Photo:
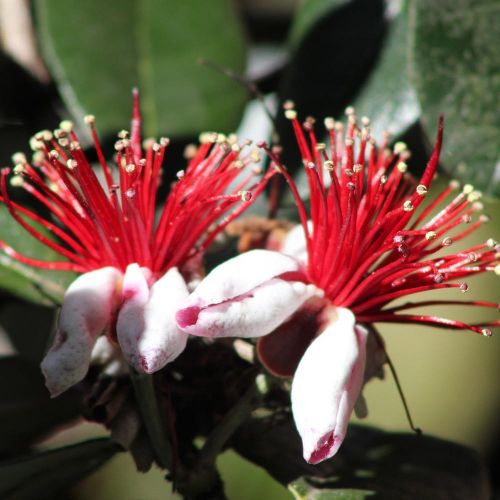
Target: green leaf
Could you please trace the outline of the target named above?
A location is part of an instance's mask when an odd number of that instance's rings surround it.
[[[53,498],[57,494],[85,477],[112,457],[120,449],[111,439],[95,439],[70,446],[33,455],[19,460],[0,463],[0,496],[5,500]]]
[[[304,0],[301,4],[294,18],[292,27],[289,36],[289,41],[292,46],[296,46],[307,32],[312,29],[314,25],[326,15],[328,15],[331,11],[343,6],[353,0]]]
[[[37,439],[46,434],[57,426],[77,417],[79,413],[79,398],[76,392],[71,390],[56,399],[50,399],[49,394],[46,388],[38,365],[15,356],[0,358],[0,380],[4,381],[0,386],[0,447],[0,453],[10,453],[14,450],[18,450],[30,445]]]
[[[246,93],[234,82],[197,63],[199,57],[211,60],[240,73],[244,70],[246,57],[244,40],[240,24],[231,0],[212,1],[209,7],[194,0],[124,0],[119,4],[97,0],[36,0],[39,34],[46,60],[56,80],[66,104],[76,118],[81,119],[85,113],[96,114],[100,133],[109,134],[123,128],[130,118],[132,88],[137,85],[141,91],[144,120],[147,134],[154,135],[164,133],[174,136],[197,134],[203,130],[232,131],[238,124]]]
[[[0,251],[0,287],[19,297],[39,304],[52,305],[56,302],[61,302],[65,291],[69,284],[74,280],[76,275],[68,272],[44,270],[27,266],[19,262]],[[24,255],[46,261],[61,260],[59,255],[33,237],[12,218],[4,205],[0,203],[0,238],[13,248]]]
[[[272,418],[252,419],[242,426],[232,441],[233,448],[244,457],[266,469],[273,477],[283,484],[288,484],[298,499],[369,498],[370,493],[387,500],[423,498],[452,498],[458,500],[476,499],[480,500],[489,498],[489,487],[486,469],[477,452],[462,445],[423,435],[383,432],[377,429],[356,425],[349,425],[348,433],[337,455],[332,459],[313,466],[303,461],[301,441],[290,418],[279,422]]]
[[[304,478],[300,478],[300,479],[291,483],[288,487],[296,500],[363,500],[376,494],[374,491],[368,490],[348,489],[344,488],[340,489],[326,489],[318,488],[314,486]]]
[[[500,195],[500,184],[498,180],[500,117],[498,110],[498,96],[500,92],[500,67],[497,48],[500,35],[500,3],[496,0],[419,0],[410,0],[410,28],[412,35],[411,51],[412,79],[416,87],[422,111],[422,121],[430,137],[434,136],[439,113],[445,113],[445,141],[442,161],[449,172],[464,181],[472,183],[489,194]]]
[[[384,131],[389,130],[393,135],[398,136],[405,132],[419,118],[420,109],[417,97],[409,78],[407,58],[408,46],[408,24],[407,13],[400,10],[391,21],[388,28],[389,31],[377,63],[367,82],[353,103],[358,115],[367,116],[371,119],[371,132],[375,138],[381,138]]]

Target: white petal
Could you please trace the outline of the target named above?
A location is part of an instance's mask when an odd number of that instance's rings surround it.
[[[187,340],[187,334],[183,332],[177,327],[174,317],[180,303],[188,297],[189,293],[185,282],[182,276],[176,268],[172,268],[146,292],[144,286],[145,280],[136,288],[137,294],[126,299],[119,313],[117,323],[117,334],[120,345],[125,356],[131,365],[140,372],[153,373],[172,361],[184,350]],[[134,282],[138,285],[142,281],[138,279]],[[134,272],[136,278],[140,277]]]
[[[289,231],[286,237],[280,250],[283,253],[291,256],[297,259],[302,262],[307,262],[307,251],[306,240],[304,231],[303,226],[299,224]],[[309,231],[313,231],[313,227],[311,221],[308,221],[308,227]]]
[[[219,304],[202,308],[194,306],[181,309],[177,314],[177,321],[183,330],[193,335],[209,337],[258,337],[268,334],[288,318],[310,298],[321,293],[314,285],[307,284],[300,282],[291,282],[276,278],[263,283],[247,293],[232,300],[227,300]]]
[[[300,361],[293,380],[291,395],[293,416],[298,430],[302,438],[304,458],[310,463],[317,463],[334,455],[343,441],[350,416],[362,387],[366,355],[366,344],[367,330],[355,328],[355,318],[348,309],[336,308],[337,317],[310,345]]]
[[[284,273],[300,271],[300,264],[293,258],[280,253],[266,250],[252,250],[231,259],[218,266],[207,275],[189,298],[188,305],[204,306],[217,304],[244,294],[252,290],[258,286]]]
[[[92,350],[98,337],[109,324],[118,305],[119,295],[117,291],[122,275],[119,270],[111,267],[108,267],[89,272],[78,277],[67,289],[59,318],[58,328],[53,346],[46,355],[41,365],[51,397],[55,397],[83,379],[87,373]]]

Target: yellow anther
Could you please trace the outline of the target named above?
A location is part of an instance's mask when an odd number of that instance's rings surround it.
[[[161,137],[159,142],[162,147],[166,147],[168,146],[170,142],[170,138],[166,137]]]
[[[185,147],[184,152],[184,158],[188,160],[189,160],[195,157],[196,154],[198,149],[196,145],[192,144],[189,144]]]
[[[58,151],[56,150],[52,150],[48,153],[49,159],[58,159],[59,157],[60,156]]]
[[[425,239],[429,241],[436,239],[437,235],[437,233],[433,231],[428,231],[425,235]]]
[[[363,169],[363,165],[359,164],[355,164],[353,167],[353,171],[354,173],[358,173],[362,171]]]
[[[426,195],[428,190],[427,191],[427,186],[421,184],[416,187],[416,191],[420,196],[424,196]]]
[[[317,151],[322,151],[326,149],[326,144],[324,143],[317,143],[316,148]]]
[[[482,197],[482,192],[475,190],[476,191],[472,191],[467,197],[467,200],[472,203],[478,200]]]
[[[18,153],[13,154],[11,158],[13,163],[18,164],[26,164],[27,162],[27,160],[25,154],[21,152],[16,152]]]
[[[290,120],[293,120],[297,118],[297,113],[295,110],[291,109],[285,109],[285,117]]]
[[[256,163],[260,162],[261,158],[260,152],[257,150],[253,150],[249,156],[251,161],[255,163]]]
[[[249,191],[241,191],[238,193],[240,196],[242,201],[247,202],[251,200],[252,198],[252,193]]]
[[[69,133],[73,130],[73,123],[69,120],[64,120],[60,122],[59,127],[59,128],[63,130],[64,132]]]
[[[394,145],[394,146],[393,150],[395,154],[400,154],[408,149],[406,143],[402,142],[396,142]]]
[[[129,132],[126,130],[122,130],[118,132],[117,136],[121,139],[127,139],[129,136]]]
[[[25,169],[25,164],[18,164],[14,166],[13,170],[14,174],[19,175],[23,173],[24,173]]]
[[[243,169],[245,167],[245,163],[240,159],[234,161],[234,166],[239,169]]]
[[[20,175],[16,175],[10,178],[10,185],[14,187],[19,187],[23,185],[24,184],[24,180]]]
[[[324,120],[324,125],[327,130],[333,130],[335,126],[335,122],[333,118],[331,117],[326,117]]]
[[[412,203],[411,200],[406,200],[403,204],[403,210],[407,212],[411,211],[415,208],[414,207]]]
[[[84,121],[87,125],[92,126],[95,124],[96,120],[95,116],[90,114],[84,117]]]
[[[326,170],[331,171],[335,170],[334,169],[334,166],[333,161],[329,160],[325,160],[327,161],[324,161],[323,166]]]
[[[127,173],[132,173],[136,170],[136,166],[133,164],[132,163],[125,165],[125,168],[124,168]]]
[[[347,106],[345,110],[345,114],[348,116],[352,116],[355,112],[355,110],[353,106]]]
[[[71,170],[77,167],[77,161],[73,159],[68,159],[66,163],[67,167]]]
[[[407,164],[404,162],[400,162],[397,164],[397,168],[400,173],[406,173],[408,168]]]
[[[469,184],[465,184],[463,187],[463,193],[467,195],[473,192],[474,190],[474,189],[473,185]]]

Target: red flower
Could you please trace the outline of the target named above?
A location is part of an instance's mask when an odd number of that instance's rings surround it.
[[[276,168],[281,171],[288,183],[298,208],[301,224],[290,232],[280,252],[253,250],[220,265],[207,276],[190,296],[176,315],[178,326],[189,334],[212,337],[236,336],[259,337],[257,348],[262,363],[273,373],[280,376],[294,376],[291,394],[294,418],[303,442],[305,460],[316,463],[334,455],[344,438],[348,420],[365,381],[378,372],[381,360],[368,326],[378,322],[416,323],[454,329],[468,329],[487,336],[492,335],[488,326],[499,324],[472,325],[423,313],[400,313],[409,309],[437,304],[454,304],[499,308],[496,303],[477,301],[424,300],[390,307],[395,299],[427,291],[453,287],[465,293],[468,287],[463,278],[498,268],[498,246],[492,240],[464,251],[444,253],[454,241],[463,239],[487,219],[483,216],[472,218],[483,207],[478,201],[480,194],[467,185],[435,215],[430,215],[458,186],[454,182],[426,207],[422,205],[437,168],[443,132],[440,120],[435,148],[419,183],[406,173],[407,147],[398,143],[391,152],[385,142],[378,148],[370,136],[367,119],[360,129],[351,109],[347,129],[329,117],[325,122],[330,145],[318,143],[310,117],[302,126],[290,106],[285,115],[292,121],[309,185],[309,208],[300,196],[296,185],[278,156],[262,142]],[[447,235],[450,229],[466,224],[452,239]]]
[[[94,126],[95,118],[87,117],[100,166],[100,175],[94,171],[69,122],[62,122],[60,130],[37,133],[31,144],[35,151],[33,164],[29,164],[23,154],[14,155],[14,177],[9,167],[1,170],[1,201],[5,204],[13,218],[38,240],[60,254],[65,260],[49,262],[23,255],[1,240],[0,247],[10,256],[25,264],[41,268],[85,273],[67,289],[55,342],[42,364],[50,392],[55,396],[83,378],[87,371],[91,352],[99,335],[106,329],[112,342],[118,340],[126,358],[138,370],[149,372],[156,371],[173,359],[184,349],[187,336],[174,325],[173,314],[179,301],[188,295],[188,282],[198,270],[203,252],[223,229],[249,206],[265,185],[272,172],[267,173],[261,180],[254,181],[256,172],[251,171],[238,183],[240,172],[256,160],[255,153],[244,154],[235,139],[215,134],[204,134],[200,147],[191,147],[187,169],[177,172],[177,178],[158,215],[157,200],[165,154],[170,140],[163,138],[157,143],[150,139],[141,146],[141,124],[138,96],[135,92],[131,133],[121,131],[116,145],[115,167],[106,162]],[[50,216],[43,216],[11,200],[7,187],[9,178],[11,184],[26,189],[48,212]],[[40,225],[58,238],[57,242],[40,230]]]

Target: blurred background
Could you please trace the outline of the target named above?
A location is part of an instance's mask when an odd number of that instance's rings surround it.
[[[500,35],[499,2],[494,0],[465,0],[458,5],[453,0],[211,0],[129,0],[117,2],[63,0],[0,0],[0,166],[9,165],[12,153],[19,150],[27,153],[29,138],[41,128],[55,128],[61,119],[71,118],[83,135],[82,119],[87,112],[95,115],[106,153],[111,153],[116,131],[128,126],[132,86],[140,88],[147,135],[167,135],[172,138],[170,180],[183,162],[183,149],[204,130],[240,131],[244,137],[270,138],[274,129],[284,147],[285,163],[297,172],[300,162],[288,124],[278,111],[273,125],[266,117],[260,98],[274,111],[285,99],[293,99],[301,116],[341,117],[346,106],[353,104],[358,114],[371,116],[375,137],[388,129],[395,139],[407,142],[413,154],[408,163],[416,175],[425,165],[439,113],[446,113],[445,140],[440,178],[428,196],[438,193],[452,175],[484,192],[485,212],[494,217],[468,240],[467,247],[500,237],[499,162],[500,114],[497,101],[500,90],[500,70],[495,48]],[[404,389],[416,425],[429,434],[472,446],[487,459],[494,485],[500,486],[500,388],[500,338],[486,338],[470,333],[393,325],[380,327]],[[41,295],[14,280],[0,260],[0,304],[1,351],[5,356],[14,350],[29,363],[37,363],[44,351],[55,316]],[[114,458],[66,493],[63,499],[166,499],[167,486],[159,470],[137,475],[132,459],[124,454]],[[229,499],[290,498],[290,493],[262,470],[228,450],[218,461]],[[389,372],[384,381],[372,381],[365,389],[370,414],[362,423],[392,431],[409,429],[400,399]],[[99,425],[82,422],[61,431],[38,445],[44,449],[107,434]],[[499,301],[498,277],[492,273],[469,281],[468,299]],[[496,311],[479,309],[464,313],[455,309],[435,309],[442,315],[473,323],[496,318]],[[10,379],[2,376],[0,386],[5,393]],[[444,298],[456,298],[455,292],[440,294]],[[255,210],[266,213],[264,201]],[[4,457],[16,456],[12,448]]]

